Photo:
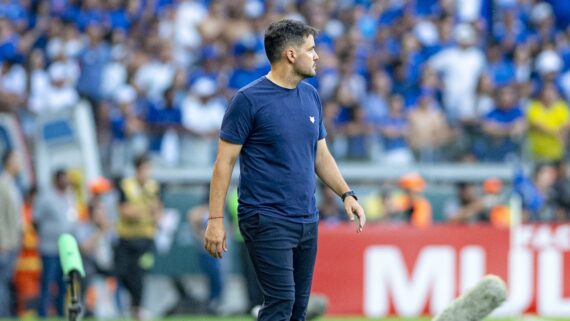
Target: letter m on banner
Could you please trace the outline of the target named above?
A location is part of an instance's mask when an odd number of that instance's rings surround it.
[[[433,313],[441,312],[453,298],[455,286],[455,250],[448,246],[426,246],[420,251],[415,264],[407,265],[399,248],[394,246],[371,246],[365,251],[364,273],[364,314],[371,317],[378,317],[385,316],[393,312],[405,317],[418,316],[425,312],[426,302],[430,301],[429,310]],[[391,311],[390,301],[396,311]]]

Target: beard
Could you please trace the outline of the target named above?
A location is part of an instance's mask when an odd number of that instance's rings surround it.
[[[295,73],[300,77],[303,79],[316,76],[316,69],[315,69],[312,64],[311,66],[306,66],[302,68],[298,67],[294,69]]]

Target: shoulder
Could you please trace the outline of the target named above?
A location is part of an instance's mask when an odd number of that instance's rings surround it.
[[[245,105],[252,106],[257,99],[263,95],[267,94],[267,87],[264,83],[265,77],[261,77],[256,80],[241,88],[237,91],[232,100],[232,104]]]
[[[120,192],[124,192],[132,188],[136,185],[136,183],[134,179],[130,177],[128,177],[121,179],[121,180],[118,187]]]
[[[260,89],[264,87],[265,76],[263,76],[253,81],[247,85],[241,88],[237,91],[236,96],[240,95],[240,94],[246,97],[246,98],[251,96],[252,95],[257,93]]]
[[[151,180],[146,181],[144,186],[145,190],[152,194],[155,194],[159,192],[160,188],[160,186],[158,182],[154,180],[151,179]]]

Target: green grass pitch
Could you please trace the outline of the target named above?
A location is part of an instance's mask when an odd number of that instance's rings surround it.
[[[221,317],[199,316],[188,316],[186,317],[177,317],[158,319],[151,319],[148,321],[254,321],[253,317]],[[411,319],[401,318],[381,318],[383,319],[375,318],[353,317],[322,317],[314,320],[315,321],[430,321],[430,318],[415,318]],[[515,317],[517,318],[494,319],[488,319],[485,321],[570,321],[570,319],[548,318],[526,317]],[[63,321],[67,319],[59,319],[51,318],[43,320],[50,321]],[[21,320],[37,320],[34,318],[24,318]],[[94,319],[84,319],[84,321],[97,321]],[[0,319],[2,321],[9,319]],[[123,320],[115,320],[119,321]]]
[[[187,317],[166,318],[161,320],[152,320],[155,321],[254,321],[254,319],[250,317],[219,317],[197,316],[191,316]],[[415,318],[411,319],[399,318],[385,318],[381,319],[375,318],[353,317],[322,317],[315,320],[316,321],[430,321],[430,318]],[[534,321],[570,321],[570,319],[535,318],[531,317],[527,318],[522,317],[520,318],[494,319],[488,319],[487,321]]]

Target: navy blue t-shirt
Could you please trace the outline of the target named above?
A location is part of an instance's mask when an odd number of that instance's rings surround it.
[[[318,141],[326,137],[326,131],[323,123],[321,101],[314,87],[302,81],[293,89],[283,88],[273,83],[264,76],[238,91],[231,102],[224,117],[220,134],[221,139],[229,142],[242,145],[240,156],[240,176],[238,190],[239,199],[238,214],[241,219],[256,213],[284,218],[291,221],[307,223],[318,221],[318,212],[315,199],[316,180],[315,173],[315,161]]]

